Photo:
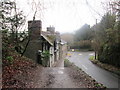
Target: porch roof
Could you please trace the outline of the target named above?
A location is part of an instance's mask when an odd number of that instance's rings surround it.
[[[41,34],[42,37],[52,46],[53,46],[53,44],[45,35]]]

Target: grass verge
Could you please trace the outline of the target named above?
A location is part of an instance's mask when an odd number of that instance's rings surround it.
[[[104,69],[116,74],[119,76],[120,76],[120,68],[114,66],[109,64],[103,63],[97,60],[96,61],[94,56],[92,56],[88,59],[94,64],[95,64]]]
[[[64,67],[69,67],[73,65],[74,64],[68,61],[70,60],[66,59],[64,61]]]

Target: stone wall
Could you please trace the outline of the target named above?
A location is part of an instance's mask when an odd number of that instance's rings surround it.
[[[37,57],[38,53],[39,52],[37,51],[42,49],[41,45],[40,40],[34,40],[30,41],[30,42],[26,50],[24,55],[29,58],[35,61],[36,63],[38,59]]]
[[[38,53],[39,52],[37,51],[42,49],[41,41],[40,40],[41,34],[42,24],[41,20],[37,20],[33,21],[28,21],[28,30],[30,38],[30,41],[28,45],[24,55],[29,58],[35,60],[33,61],[37,62],[38,56],[37,57]],[[27,40],[23,42],[25,43],[24,44],[28,41]]]
[[[62,60],[65,59],[65,58],[67,54],[67,44],[62,44],[60,47],[60,57]]]
[[[31,40],[38,39],[40,36],[41,35],[42,23],[40,20],[36,20],[34,21],[28,21],[28,29],[29,35],[31,38]]]

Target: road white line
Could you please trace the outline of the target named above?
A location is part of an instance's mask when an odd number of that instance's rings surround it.
[[[88,69],[85,65],[81,65],[87,70]]]
[[[79,54],[77,55],[81,55],[83,54]]]
[[[88,54],[90,55],[94,55],[94,53],[90,53],[92,54]]]

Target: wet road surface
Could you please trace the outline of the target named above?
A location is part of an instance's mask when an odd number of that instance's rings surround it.
[[[101,83],[107,87],[110,88],[120,88],[120,79],[118,79],[118,76],[112,73],[101,68],[97,66],[90,62],[92,61],[89,61],[89,57],[94,55],[94,52],[68,52],[70,56],[67,57],[68,61],[69,60],[79,67],[89,75],[95,79],[97,81]]]

